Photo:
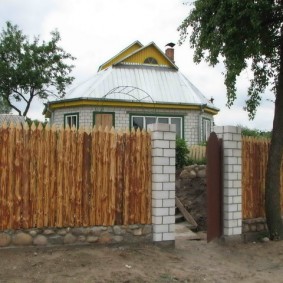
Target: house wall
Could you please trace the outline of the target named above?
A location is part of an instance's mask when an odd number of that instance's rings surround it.
[[[213,115],[195,110],[186,111],[182,110],[157,109],[151,110],[147,109],[127,108],[120,108],[104,107],[103,109],[100,107],[93,107],[86,106],[82,107],[73,107],[61,109],[56,109],[52,114],[50,121],[51,124],[55,124],[58,126],[64,125],[64,114],[71,113],[79,113],[79,126],[93,126],[93,112],[115,112],[115,128],[123,128],[121,129],[129,128],[130,122],[130,114],[137,113],[141,113],[145,115],[154,114],[158,115],[179,116],[184,116],[184,137],[189,145],[197,144],[201,142],[202,132],[202,118],[206,118],[211,120],[211,125],[213,125]]]

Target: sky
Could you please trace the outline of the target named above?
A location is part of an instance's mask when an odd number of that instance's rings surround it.
[[[244,110],[247,88],[252,75],[249,71],[245,71],[240,75],[237,85],[237,99],[230,109],[226,107],[226,92],[223,73],[225,69],[221,63],[214,67],[209,66],[204,61],[197,65],[193,61],[193,51],[190,47],[188,40],[182,45],[178,46],[179,33],[177,29],[188,14],[191,7],[183,4],[182,0],[0,0],[0,26],[1,32],[7,20],[18,26],[32,40],[34,36],[40,36],[40,40],[51,40],[50,32],[57,29],[61,36],[60,46],[67,52],[78,58],[74,62],[75,67],[72,74],[75,78],[73,87],[95,75],[100,65],[118,53],[137,39],[144,45],[154,41],[161,50],[165,50],[165,45],[170,42],[176,43],[175,50],[175,63],[183,74],[209,99],[213,96],[215,106],[221,110],[214,118],[216,125],[239,125],[262,130],[271,130],[273,121],[274,105],[270,100],[274,100],[274,95],[268,89],[262,96],[262,102],[253,121],[248,120],[248,114]],[[44,120],[42,113],[44,107],[40,101],[34,101],[29,112],[29,116],[34,119]]]

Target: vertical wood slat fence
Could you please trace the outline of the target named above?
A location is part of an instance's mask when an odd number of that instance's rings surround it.
[[[189,158],[193,160],[200,161],[206,158],[206,146],[198,145],[193,145],[189,146]]]
[[[268,152],[270,144],[270,140],[264,138],[242,137],[242,177],[243,219],[248,219],[252,218],[265,217],[264,205],[265,191],[265,177],[267,165],[268,157]],[[281,164],[281,208],[283,212],[283,161]]]
[[[78,227],[83,226],[106,225],[151,224],[151,140],[150,133],[143,131],[118,131],[98,128],[94,128],[88,131],[71,129],[63,129],[57,130],[48,126],[44,130],[41,124],[36,128],[33,124],[30,129],[27,125],[14,127],[13,125],[0,127],[0,230],[11,229],[51,227]]]

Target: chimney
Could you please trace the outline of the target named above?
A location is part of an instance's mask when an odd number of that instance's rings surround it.
[[[168,47],[165,51],[165,55],[174,63],[175,63],[174,58],[174,48],[172,48],[176,45],[173,43],[169,43],[164,47]]]

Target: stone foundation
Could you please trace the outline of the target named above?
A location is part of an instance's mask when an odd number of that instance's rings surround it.
[[[256,218],[254,219],[249,219],[243,220],[243,235],[244,233],[257,232],[267,232],[267,226],[265,218]]]
[[[150,242],[152,241],[152,225],[129,225],[127,226],[100,226],[72,228],[47,228],[37,229],[37,228],[21,230],[7,230],[0,233],[0,247],[31,246],[50,246],[59,245],[82,244],[95,244],[93,243],[102,244],[127,243]]]

